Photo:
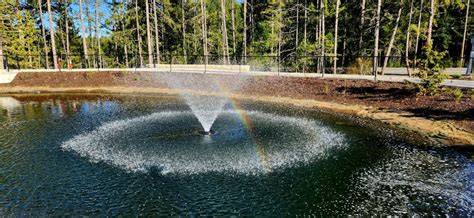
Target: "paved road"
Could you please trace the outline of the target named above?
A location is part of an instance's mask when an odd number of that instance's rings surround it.
[[[314,73],[308,73],[266,72],[255,71],[239,70],[235,71],[231,70],[222,71],[218,70],[209,70],[205,73],[213,74],[229,74],[233,75],[237,74],[246,75],[272,76],[299,77],[323,77],[323,75]],[[90,72],[105,71],[142,72],[169,72],[169,68],[127,68],[117,69],[111,68],[109,69],[84,69],[64,70],[60,71],[65,73],[70,72]],[[19,72],[56,72],[59,70],[50,69],[48,70],[27,70],[4,72],[0,72],[0,83],[10,83]],[[378,76],[377,81],[398,82],[410,81],[411,82],[418,83],[422,80],[418,78],[411,78],[404,75],[396,75],[392,75]],[[351,80],[374,80],[374,76],[370,75],[331,74],[325,74],[324,78],[344,79]],[[446,86],[463,88],[474,89],[474,80],[457,80],[447,79],[442,84]],[[176,73],[204,73],[202,69],[191,68],[188,70],[179,69]]]

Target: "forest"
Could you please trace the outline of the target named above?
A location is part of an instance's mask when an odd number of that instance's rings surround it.
[[[470,0],[274,0],[57,0],[0,0],[1,17],[0,24],[0,68],[88,68],[149,66],[162,63],[204,64],[248,64],[270,69],[276,66],[288,71],[298,71],[315,72],[322,69],[330,73],[339,73],[343,67],[354,66],[362,73],[370,73],[373,66],[382,67],[415,67],[424,47],[428,46],[433,50],[445,54],[440,62],[445,67],[464,67],[470,51],[473,24],[470,11]]]

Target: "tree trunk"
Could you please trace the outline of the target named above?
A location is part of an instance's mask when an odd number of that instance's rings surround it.
[[[322,77],[324,77],[325,71],[325,32],[325,6],[324,1],[326,0],[321,0],[321,54],[322,58],[321,59],[321,63]]]
[[[304,36],[303,40],[304,46],[304,56],[303,73],[307,72],[306,71],[306,65],[307,47],[307,0],[305,0],[304,3]]]
[[[150,22],[149,11],[150,13],[149,6],[149,0],[145,0],[145,4],[146,10],[145,15],[146,13],[146,19],[147,37],[147,45],[148,59],[148,63],[150,67],[153,65],[153,48],[151,31]]]
[[[96,56],[92,34],[92,20],[90,7],[91,5],[90,0],[86,0],[85,2],[86,6],[86,14],[87,20],[88,32],[89,44],[93,53],[92,56],[92,62],[94,66],[95,68],[97,64],[96,62],[96,59],[95,54]]]
[[[338,35],[338,28],[339,10],[340,0],[336,0],[336,6],[335,23],[335,28],[334,45],[334,52],[333,69],[333,74],[336,74],[337,72],[337,53]]]
[[[360,33],[359,38],[359,54],[362,55],[363,41],[365,17],[366,7],[366,0],[361,0],[360,6],[361,8],[360,26],[359,28]]]
[[[465,46],[467,31],[468,24],[469,20],[469,16],[470,0],[467,0],[466,13],[464,27],[463,39],[462,43],[461,52],[461,67],[464,66],[464,62],[465,58],[464,56]]]
[[[206,5],[205,0],[201,0],[201,16],[202,34],[203,52],[204,57],[205,61],[205,64],[208,64],[208,51],[207,32],[207,20],[206,9]]]
[[[418,19],[417,30],[415,46],[415,52],[414,61],[413,59],[414,65],[412,66],[416,67],[417,65],[417,56],[419,44],[420,31],[421,25],[421,21],[423,9],[423,4],[424,0],[421,0],[420,9],[418,10],[420,10]]]
[[[221,22],[222,32],[223,48],[224,64],[226,64],[230,62],[229,59],[228,54],[229,56],[228,49],[229,49],[228,42],[227,32],[226,19],[225,0],[221,0]]]
[[[393,46],[396,36],[398,29],[400,19],[403,7],[403,0],[400,3],[400,7],[398,12],[396,21],[395,26],[392,33],[387,50],[384,60],[383,66],[381,71],[381,75],[384,75],[384,70],[386,67],[387,66],[389,57],[391,53],[391,50]]]
[[[233,44],[233,51],[234,61],[236,57],[236,35],[235,18],[235,8],[234,1],[232,0],[231,3],[231,12],[232,28]]]
[[[85,67],[89,67],[90,65],[88,53],[87,48],[87,43],[85,34],[86,30],[84,24],[83,17],[83,13],[82,0],[79,0],[79,11],[80,25],[82,37],[83,45],[83,52],[86,60],[87,66]]]
[[[378,0],[377,7],[376,19],[375,34],[374,39],[375,37],[374,44],[374,56],[373,65],[374,74],[375,78],[377,78],[378,64],[378,54],[379,40],[379,36],[380,22],[381,10],[382,0]]]
[[[297,0],[296,7],[296,23],[295,40],[295,52],[298,52],[299,38],[299,0]]]
[[[186,23],[185,17],[185,13],[184,8],[185,4],[185,0],[181,0],[181,11],[182,17],[181,15],[182,31],[182,43],[183,49],[184,61],[186,65],[187,63],[187,57],[186,40],[186,26],[185,21]]]
[[[410,6],[409,19],[406,34],[405,51],[405,61],[406,67],[409,77],[413,76],[411,74],[409,61],[409,57],[410,39],[410,28],[412,21],[413,10],[414,0],[411,0]]]
[[[427,38],[426,45],[432,45],[432,35],[433,25],[435,13],[435,0],[430,0],[430,14],[428,23]]]
[[[53,19],[50,0],[47,0],[47,4],[49,20],[49,25],[51,36],[51,40],[53,57],[54,65],[55,69],[59,69],[57,53],[56,52],[55,36],[55,32],[54,28]]]
[[[247,61],[247,27],[247,0],[243,0],[243,5],[244,9],[243,14],[243,26],[244,24],[243,31],[243,47],[244,61],[245,65]]]
[[[3,51],[3,41],[2,34],[0,34],[0,71],[4,70],[5,68],[4,60]],[[3,25],[3,19],[2,21],[2,27]]]
[[[125,40],[126,36],[125,31],[124,19],[125,20],[123,13],[121,13],[121,19],[120,23],[121,22],[123,38],[124,42],[123,41],[124,46],[125,62],[127,68],[129,67],[128,50],[127,42]],[[121,4],[124,4],[123,1],[124,0],[121,0]]]
[[[153,9],[154,14],[154,18],[155,34],[155,46],[157,58],[157,64],[160,64],[160,54],[159,41],[159,37],[158,24],[157,11],[156,0],[153,0],[153,5],[154,11]]]
[[[139,59],[140,63],[140,67],[144,66],[143,65],[143,60],[141,44],[140,27],[139,21],[138,4],[138,0],[135,0],[135,8],[136,18],[135,16],[137,32],[138,47]]]
[[[44,50],[45,54],[45,61],[46,69],[49,69],[49,50],[47,45],[46,34],[44,26],[42,6],[42,0],[38,0],[39,11],[40,15],[40,20],[42,32]]]
[[[99,12],[100,4],[100,0],[96,0],[95,3],[95,9],[94,7],[95,13],[95,32],[96,32],[95,36],[97,43],[98,64],[99,67],[103,67],[103,61],[101,53],[101,43],[100,24],[100,17]]]
[[[65,12],[66,20],[65,18],[66,25],[65,23],[66,33],[66,54],[67,64],[68,70],[72,65],[70,55],[70,49],[69,32],[69,26],[68,21],[69,23],[68,16],[68,8],[69,4],[68,0],[66,0]]]

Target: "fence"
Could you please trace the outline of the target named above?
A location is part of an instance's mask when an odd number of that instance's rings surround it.
[[[257,72],[286,72],[319,73],[323,74],[328,73],[336,73],[359,74],[374,75],[375,62],[380,72],[384,64],[386,67],[409,68],[413,68],[416,64],[415,57],[408,58],[400,56],[390,56],[386,58],[385,56],[347,56],[342,55],[336,56],[311,56],[289,55],[281,56],[267,55],[232,56],[210,55],[188,55],[188,56],[169,54],[151,56],[152,61],[150,63],[148,54],[144,53],[140,55],[120,55],[112,56],[103,54],[81,55],[83,54],[58,55],[58,64],[60,69],[86,69],[121,68],[163,68],[170,71],[183,69],[185,64],[190,69],[198,69],[206,72],[214,65],[223,65],[238,66],[232,70],[242,71],[242,69]],[[3,60],[6,70],[34,69],[54,69],[53,56],[49,55],[46,59],[44,55],[17,55],[11,56],[6,55],[0,56]],[[466,66],[469,61],[458,57],[444,59],[442,64],[446,67],[453,67]],[[333,68],[335,60],[337,68]]]

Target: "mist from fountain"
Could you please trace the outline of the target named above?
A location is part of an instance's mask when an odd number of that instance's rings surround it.
[[[245,83],[247,77],[239,76],[228,76],[192,73],[161,73],[160,76],[162,79],[171,88],[178,91],[180,96],[184,99],[199,121],[204,130],[205,133],[209,133],[214,122],[227,102],[227,96],[230,92],[235,91],[242,87]]]

